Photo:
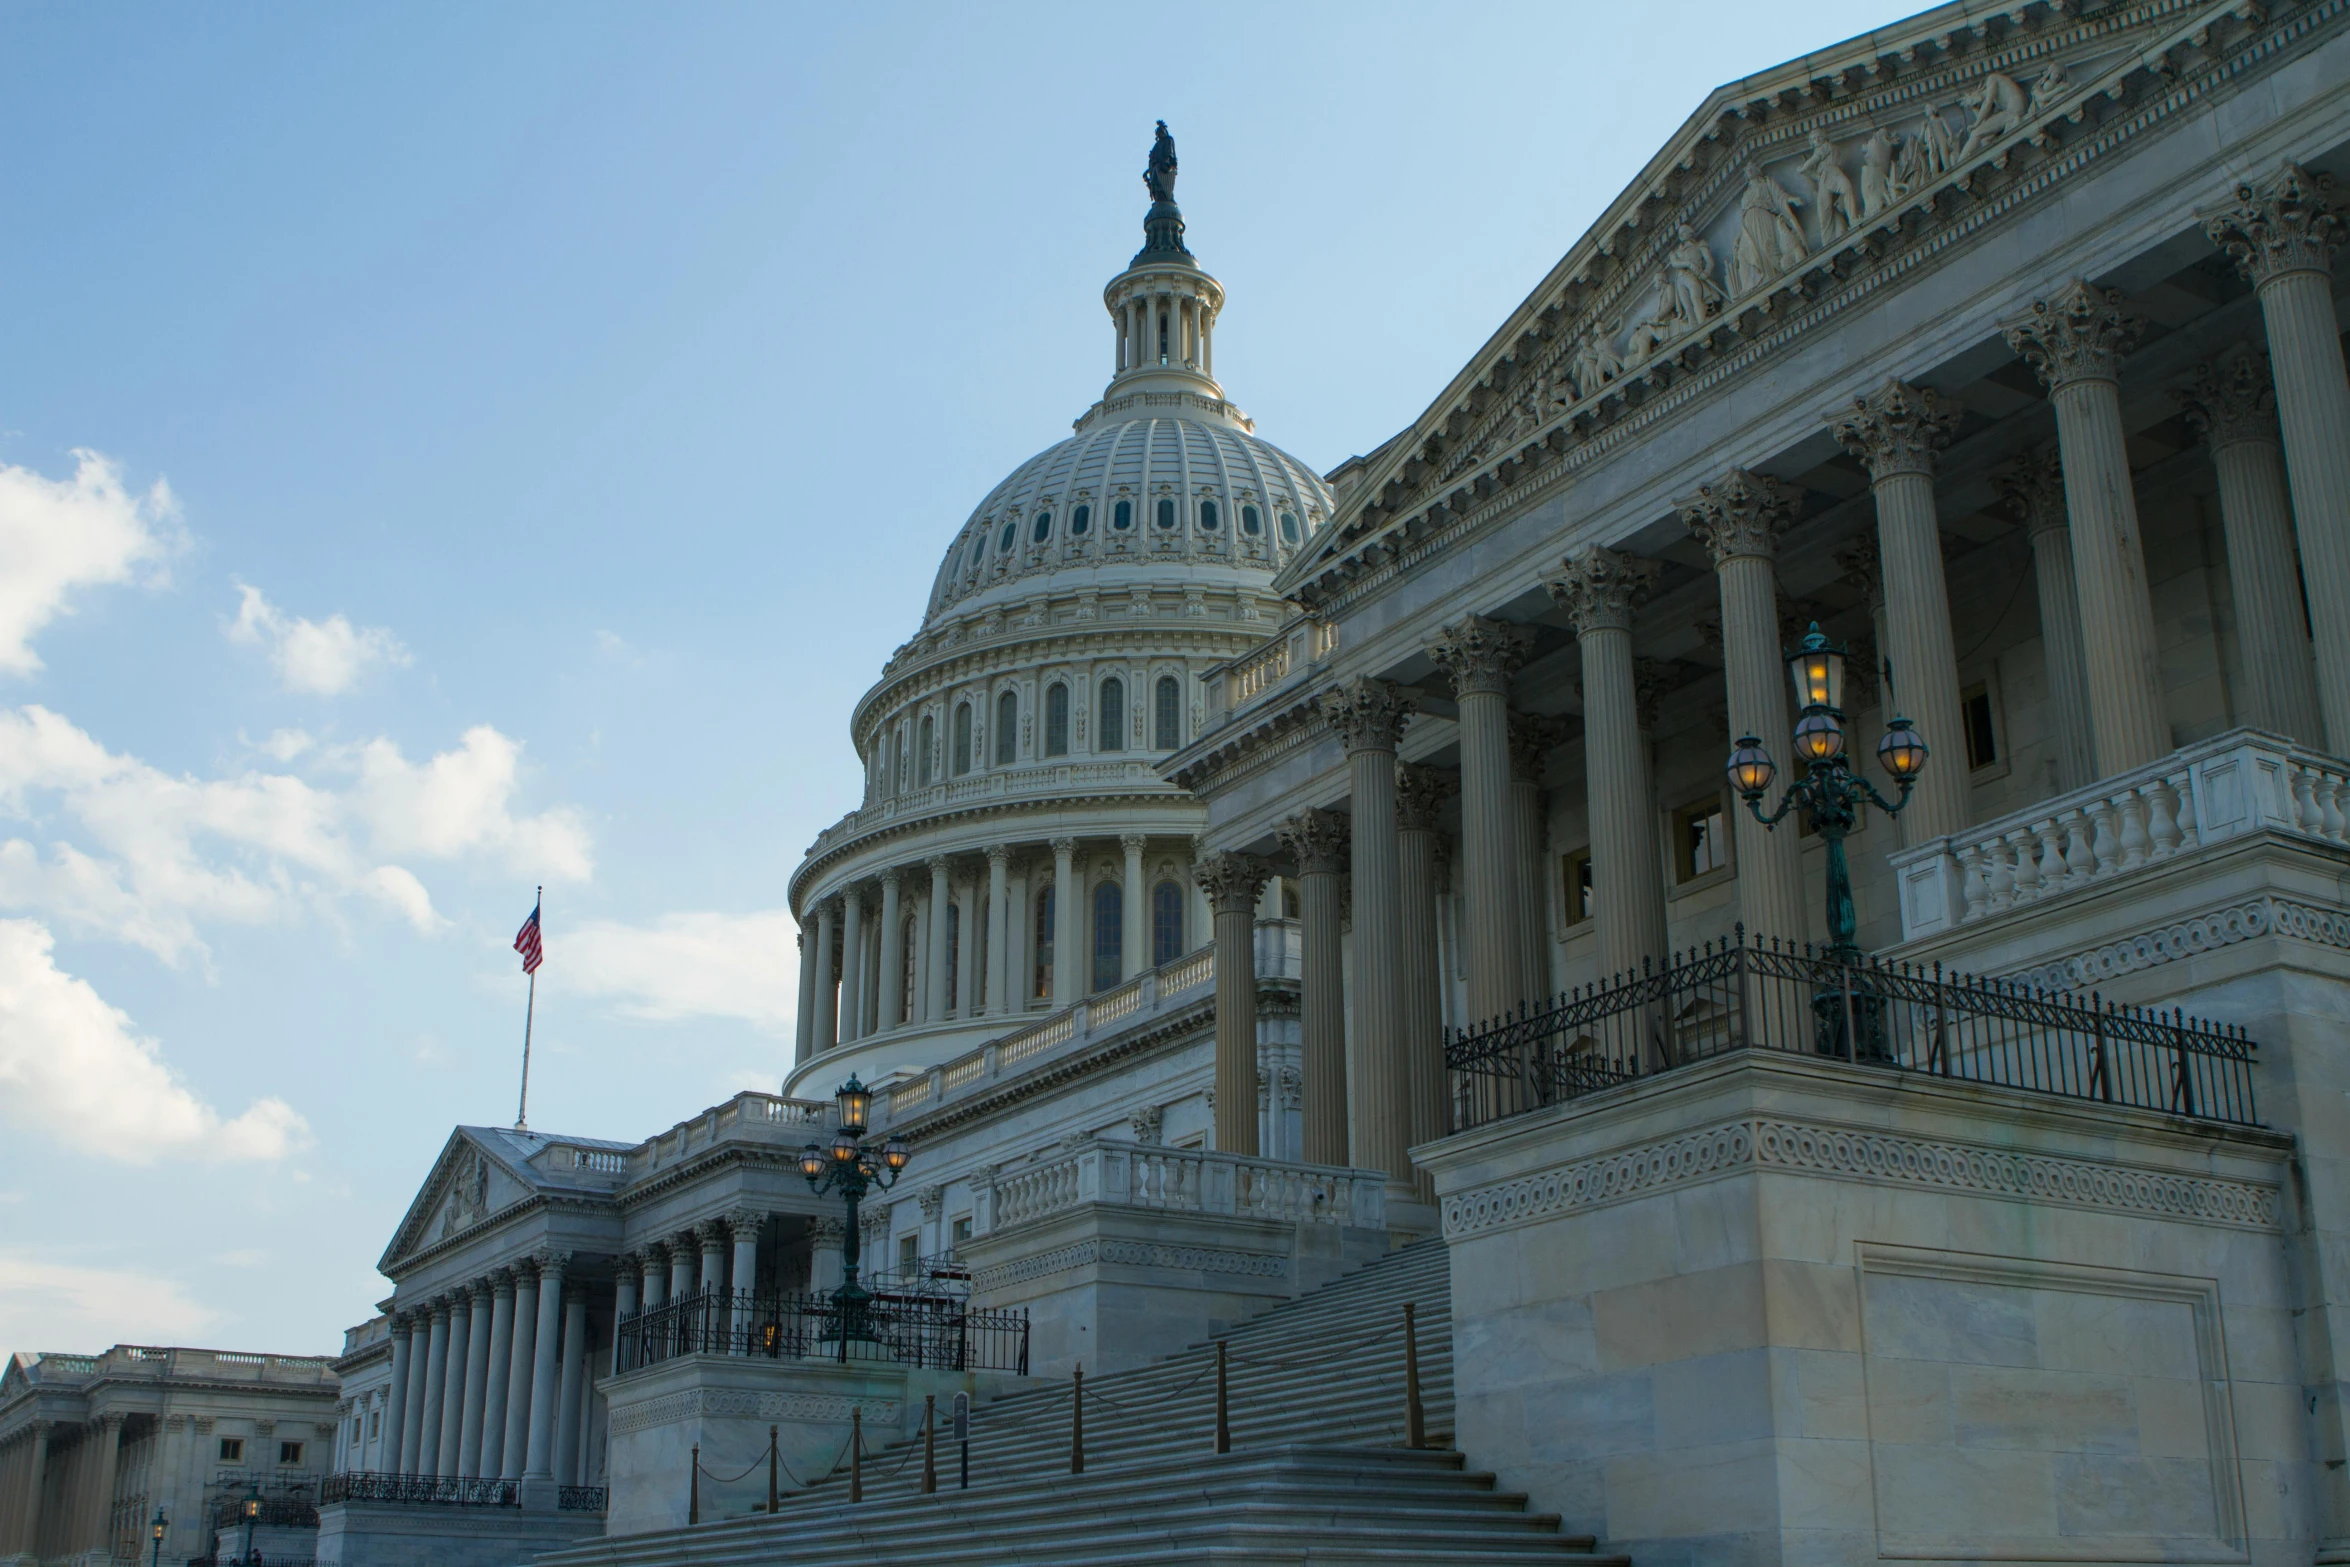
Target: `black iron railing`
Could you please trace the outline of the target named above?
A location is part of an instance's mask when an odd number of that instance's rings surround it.
[[[874,1359],[938,1369],[1028,1372],[1029,1327],[1026,1312],[974,1310],[956,1295],[906,1296],[879,1293],[846,1310],[829,1294],[799,1293],[776,1294],[705,1290],[622,1319],[618,1327],[618,1370],[629,1371],[683,1354],[717,1354],[787,1358]]]
[[[566,1485],[559,1488],[557,1510],[602,1513],[607,1509],[607,1488],[599,1486],[578,1486]]]
[[[368,1502],[483,1507],[519,1506],[519,1482],[512,1480],[356,1472],[326,1476],[322,1488],[322,1502]]]
[[[264,1495],[260,1500],[260,1509],[253,1521],[257,1527],[316,1527],[319,1521],[317,1510],[318,1500],[305,1489],[291,1494]],[[214,1522],[216,1529],[238,1529],[244,1525],[246,1498],[232,1492],[219,1497],[214,1504]]]
[[[1840,962],[1810,947],[1746,939],[1743,934],[1672,958],[1664,966],[1575,990],[1513,1015],[1446,1035],[1446,1059],[1455,1131],[1552,1105],[1740,1048],[1775,1050],[2243,1125],[2256,1124],[2252,1077],[2255,1046],[2241,1030],[2172,1012],[2150,1011],[2087,997],[1873,959]]]

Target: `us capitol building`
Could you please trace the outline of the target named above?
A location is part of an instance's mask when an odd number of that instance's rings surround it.
[[[1715,91],[1409,426],[1320,477],[1259,435],[1214,373],[1223,288],[1190,249],[1166,127],[1149,156],[1143,249],[1104,288],[1110,382],[1068,436],[1012,471],[953,534],[918,625],[850,718],[862,803],[816,839],[789,887],[801,934],[796,1052],[778,1094],[746,1093],[635,1143],[459,1126],[380,1260],[393,1292],[346,1340],[313,1552],[339,1567],[899,1562],[1842,1564],[1882,1561],[2350,1563],[2350,401],[2339,256],[2349,231],[2350,9],[2341,0],[1962,0]],[[106,1374],[22,1356],[0,1384],[0,1562],[143,1560],[125,1426],[100,1417]]]

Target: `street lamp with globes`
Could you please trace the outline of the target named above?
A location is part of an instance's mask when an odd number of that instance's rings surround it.
[[[843,1245],[843,1283],[832,1296],[839,1311],[839,1358],[846,1361],[850,1339],[871,1337],[864,1318],[871,1296],[859,1283],[861,1243],[859,1216],[860,1204],[868,1190],[888,1190],[910,1162],[910,1151],[902,1138],[893,1134],[877,1149],[867,1145],[872,1093],[853,1075],[836,1091],[839,1127],[829,1146],[807,1143],[799,1159],[801,1173],[818,1194],[839,1193],[846,1207],[846,1229]]]

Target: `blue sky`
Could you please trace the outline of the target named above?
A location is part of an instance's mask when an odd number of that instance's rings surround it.
[[[1137,247],[1151,120],[1171,122],[1193,249],[1227,286],[1218,371],[1265,436],[1325,470],[1408,422],[1713,86],[1903,15],[1888,4],[1691,4],[1670,10],[1590,5],[1195,5],[1176,28],[1115,28],[1097,7],[17,6],[0,13],[0,1349],[94,1349],[119,1340],[318,1352],[386,1291],[372,1266],[452,1123],[511,1120],[524,988],[508,943],[542,881],[549,901],[531,1122],[541,1129],[634,1140],[783,1069],[796,997],[784,884],[811,836],[855,802],[848,709],[916,620],[941,550],[995,479],[1066,432],[1110,371],[1100,287]]]

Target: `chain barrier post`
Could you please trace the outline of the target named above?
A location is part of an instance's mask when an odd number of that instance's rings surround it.
[[[969,1464],[970,1432],[970,1402],[968,1393],[958,1392],[955,1396],[953,1417],[956,1438],[960,1448],[960,1489],[968,1489],[970,1468]]]
[[[852,1407],[852,1418],[850,1498],[853,1505],[863,1501],[862,1473],[861,1407]]]
[[[1214,1452],[1227,1455],[1231,1450],[1228,1414],[1228,1342],[1220,1339],[1216,1343],[1215,1419]]]
[[[935,1394],[925,1395],[923,1471],[920,1494],[929,1495],[936,1493],[936,1469]]]
[[[1073,1386],[1070,1473],[1081,1474],[1085,1468],[1083,1437],[1083,1372],[1081,1363],[1075,1368]]]
[[[777,1514],[779,1502],[778,1476],[779,1452],[778,1426],[770,1425],[770,1434],[767,1513],[771,1516]]]
[[[1405,1415],[1407,1448],[1418,1449],[1425,1445],[1424,1415],[1421,1397],[1420,1379],[1416,1340],[1416,1315],[1414,1303],[1408,1301],[1403,1304],[1404,1328],[1404,1363],[1406,1406]]]
[[[689,1485],[689,1507],[688,1526],[698,1525],[699,1517],[699,1482],[700,1474],[698,1456],[700,1447],[696,1443],[692,1449],[691,1459],[692,1469]]]

